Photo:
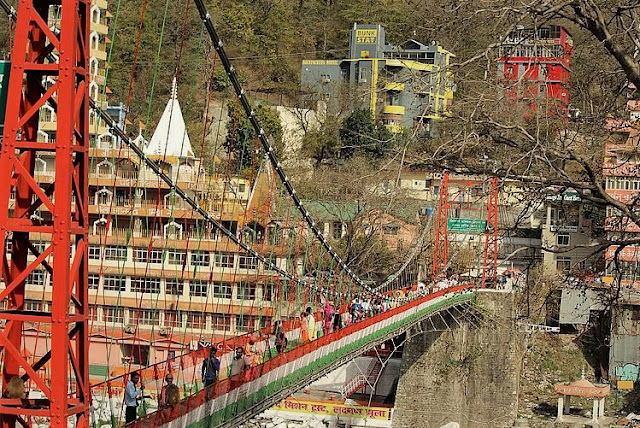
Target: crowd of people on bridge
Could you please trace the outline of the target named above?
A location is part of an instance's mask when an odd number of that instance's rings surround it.
[[[346,306],[338,307],[327,298],[316,313],[310,305],[298,316],[300,332],[299,341],[302,345],[311,342],[368,318],[390,310],[394,305],[392,297],[410,297],[416,293],[426,294],[429,290],[413,287],[413,289],[396,290],[387,297],[377,297],[367,298],[357,294]],[[226,367],[226,377],[231,380],[233,388],[253,378],[254,372],[263,362],[286,351],[290,344],[290,333],[285,330],[281,321],[275,321],[271,337],[258,339],[255,334],[250,334],[244,346],[237,346],[229,363]],[[221,370],[225,369],[217,356],[218,348],[214,345],[207,350],[207,356],[203,359],[200,374],[201,381],[207,391],[207,399],[212,398],[215,385],[220,378]],[[125,415],[126,423],[135,421],[139,403],[143,397],[144,389],[138,373],[132,373],[126,386],[124,402],[126,409]],[[158,406],[161,411],[173,408],[180,400],[180,391],[178,386],[174,384],[173,374],[169,371],[164,378],[165,382],[158,395]],[[455,286],[456,280],[443,280],[434,285],[435,290]]]

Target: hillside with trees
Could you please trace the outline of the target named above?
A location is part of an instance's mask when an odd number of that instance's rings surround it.
[[[638,224],[640,211],[636,203],[622,203],[605,194],[601,169],[604,142],[610,137],[604,126],[608,117],[623,117],[627,96],[638,98],[636,88],[640,87],[640,69],[636,57],[640,39],[638,16],[640,2],[617,0],[535,0],[518,4],[505,0],[438,0],[432,1],[350,0],[208,0],[208,4],[228,52],[248,91],[263,94],[275,94],[292,105],[299,101],[301,59],[332,59],[345,57],[349,32],[354,22],[379,23],[386,28],[388,40],[398,43],[410,38],[427,42],[435,39],[456,55],[451,67],[457,87],[452,115],[443,125],[440,137],[428,139],[412,132],[391,137],[355,106],[336,117],[327,118],[317,129],[309,128],[304,136],[303,155],[311,159],[317,170],[299,172],[298,179],[309,197],[333,191],[316,188],[326,170],[351,181],[374,176],[381,182],[403,169],[414,167],[498,175],[527,183],[534,198],[547,187],[574,188],[586,199],[612,207]],[[233,123],[234,109],[224,109],[230,137],[222,138],[218,118],[211,115],[210,104],[233,105],[235,99],[191,1],[110,0],[109,9],[112,16],[107,81],[109,103],[128,103],[131,134],[140,122],[150,137],[168,97],[173,76],[178,74],[179,94],[196,153],[211,163],[217,151],[211,147],[233,150],[238,170],[253,162],[252,136],[241,128],[247,124]],[[521,112],[500,110],[495,76],[499,41],[518,26],[542,26],[551,23],[567,26],[574,40],[570,90],[575,119],[567,123],[542,113],[524,121]],[[624,236],[602,240],[592,251],[602,251],[610,244],[633,245],[633,240]],[[6,56],[9,49],[9,24],[0,26],[0,55]],[[369,168],[359,177],[353,177],[349,164],[362,158]],[[268,127],[277,141],[281,132],[276,125]]]

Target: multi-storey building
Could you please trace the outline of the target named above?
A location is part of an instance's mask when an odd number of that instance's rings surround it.
[[[551,25],[537,28],[518,28],[503,39],[499,49],[498,70],[498,81],[505,101],[513,100],[529,108],[531,112],[539,111],[548,112],[563,118],[568,118],[570,97],[569,93],[570,59],[573,47],[573,41],[566,29],[560,26]]]
[[[96,139],[91,154],[89,217],[93,227],[90,231],[89,262],[89,284],[92,350],[90,359],[96,374],[129,362],[139,365],[161,361],[200,340],[209,341],[245,331],[253,331],[270,324],[275,311],[273,303],[274,288],[279,276],[210,226],[149,169],[130,148],[120,144],[106,131]],[[149,143],[140,136],[136,139],[147,157],[160,164],[165,172],[191,197],[220,220],[226,228],[238,234],[282,268],[287,266],[286,230],[271,227],[269,216],[265,211],[265,177],[261,177],[252,188],[250,180],[238,177],[208,176],[194,154],[174,87],[174,91]],[[47,311],[51,293],[50,276],[45,269],[30,274],[27,280],[27,309]],[[54,181],[54,159],[41,154],[36,161],[36,178],[44,186]],[[36,247],[41,251],[48,245],[50,236],[32,237]],[[36,214],[45,218],[50,214],[45,210]]]
[[[452,78],[452,73],[448,70],[452,53],[446,50],[436,42],[426,45],[414,40],[409,40],[398,46],[387,44],[384,27],[377,25],[368,25],[355,23],[350,34],[349,56],[341,60],[305,60],[302,64],[301,82],[303,90],[312,94],[310,99],[326,101],[330,111],[346,101],[343,96],[345,87],[350,89],[370,110],[375,119],[382,122],[393,132],[398,132],[403,128],[421,125],[427,131],[434,133],[434,124],[446,117],[453,99],[455,88]]]
[[[576,277],[591,277],[601,271],[603,258],[600,254],[594,254],[593,247],[601,236],[605,211],[601,205],[583,199],[577,192],[572,189],[552,193],[550,188],[545,203],[546,219],[542,227],[542,246],[552,251],[543,251],[544,265],[547,272],[557,271],[559,273]]]
[[[640,116],[640,103],[636,100],[629,100],[627,104],[627,111],[631,117],[627,120],[611,120],[607,121],[607,127],[613,134],[605,146],[605,156],[603,168],[603,174],[606,180],[606,192],[614,198],[626,204],[633,204],[640,194],[640,160],[637,153],[640,142],[640,134],[637,127],[637,121]],[[620,250],[615,246],[609,247],[606,254],[607,266],[607,280],[611,281],[620,278],[622,285],[638,288],[640,284],[640,247],[635,245],[629,245]],[[608,207],[605,227],[611,238],[623,238],[630,239],[640,234],[640,227],[612,207]],[[612,262],[617,258],[617,263]]]

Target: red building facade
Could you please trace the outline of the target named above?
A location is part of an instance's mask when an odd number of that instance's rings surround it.
[[[506,99],[514,100],[527,106],[533,111],[538,111],[543,107],[545,111],[568,119],[570,97],[569,96],[570,61],[573,48],[573,41],[567,30],[560,26],[548,26],[534,29],[520,28],[511,33],[503,40],[499,50],[498,69],[498,80],[502,89],[502,96]]]

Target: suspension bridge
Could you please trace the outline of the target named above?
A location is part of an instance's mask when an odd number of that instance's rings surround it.
[[[448,172],[444,176],[435,229],[432,272],[421,271],[424,233],[397,272],[378,285],[362,279],[334,249],[324,226],[315,220],[308,202],[301,200],[279,160],[277,152],[246,95],[203,1],[194,1],[201,23],[201,50],[207,35],[216,55],[208,75],[221,65],[232,84],[236,118],[244,114],[256,134],[255,142],[232,141],[228,144],[246,144],[252,157],[248,171],[234,170],[231,154],[223,169],[194,154],[206,152],[204,134],[196,151],[186,129],[175,83],[167,106],[150,141],[142,131],[134,140],[125,131],[128,109],[122,109],[120,122],[106,112],[104,98],[111,54],[100,55],[105,7],[87,0],[23,0],[15,11],[5,0],[0,4],[12,21],[12,51],[0,165],[0,229],[6,244],[1,246],[2,274],[1,309],[2,387],[0,410],[3,426],[90,426],[122,423],[122,393],[131,372],[139,371],[147,385],[161,385],[165,375],[172,372],[182,386],[184,398],[177,405],[140,416],[135,426],[237,426],[334,369],[441,311],[466,311],[473,300],[475,287],[497,284],[498,179],[491,180],[480,283],[437,287],[449,267],[448,210]],[[348,315],[353,299],[385,303],[385,308],[312,340],[305,339],[299,315],[308,305],[318,310],[329,299],[342,319]],[[213,387],[201,388],[197,373],[209,348],[202,343],[217,345],[222,366],[220,379]],[[236,347],[245,346],[253,335],[262,354],[261,362],[238,374],[227,373]],[[192,70],[177,70],[173,79],[193,91],[207,63]],[[146,2],[143,2],[126,103],[130,103]],[[288,347],[277,353],[272,330],[277,321],[288,339]],[[213,90],[208,82],[205,129],[217,121],[208,114]],[[25,383],[26,392],[18,396],[7,387],[18,379]],[[186,1],[182,33],[183,41],[188,16],[190,1]],[[96,359],[106,360],[101,374],[95,374]],[[418,280],[430,276],[434,282],[418,288]],[[314,316],[322,330],[322,311]],[[254,153],[264,151],[264,164]],[[117,39],[117,28],[113,28],[111,42]]]

